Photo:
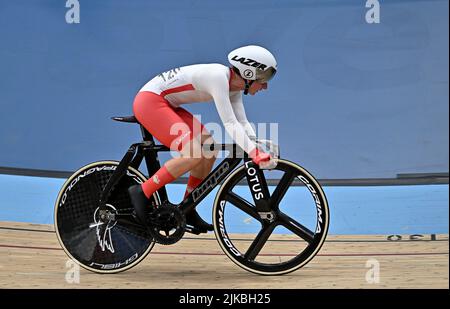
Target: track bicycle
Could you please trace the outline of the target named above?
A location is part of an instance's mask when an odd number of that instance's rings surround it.
[[[131,145],[121,161],[97,161],[82,167],[70,176],[63,185],[56,200],[54,218],[57,237],[66,254],[84,268],[97,273],[116,273],[127,270],[141,262],[151,251],[156,244],[169,245],[178,242],[186,233],[199,234],[195,227],[186,226],[185,214],[197,206],[214,188],[219,187],[213,203],[212,216],[215,236],[222,250],[235,264],[248,271],[262,275],[281,275],[297,270],[311,261],[321,248],[327,236],[330,217],[328,203],[319,182],[306,170],[293,162],[278,158],[278,147],[270,149],[276,163],[275,167],[268,169],[259,168],[236,144],[213,144],[204,146],[228,152],[228,156],[217,165],[198,187],[193,190],[177,207],[163,207],[163,202],[169,199],[165,186],[152,195],[151,202],[157,207],[151,212],[152,221],[145,225],[137,219],[128,194],[128,187],[145,182],[147,177],[138,169],[144,160],[149,175],[153,175],[161,166],[157,153],[171,151],[168,147],[156,144],[152,135],[132,116],[111,118],[116,121],[139,124],[144,141]]]

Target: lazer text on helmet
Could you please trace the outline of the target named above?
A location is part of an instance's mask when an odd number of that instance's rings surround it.
[[[245,65],[247,65],[258,68],[258,69],[265,70],[267,66],[254,60],[249,58],[241,57],[240,57],[236,55],[234,56],[233,56],[232,60],[237,61]]]

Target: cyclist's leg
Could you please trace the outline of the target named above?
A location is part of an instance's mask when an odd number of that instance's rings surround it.
[[[202,148],[202,162],[190,170],[190,174],[187,185],[184,197],[185,198],[197,187],[210,172],[211,170],[218,152],[217,150],[213,151],[208,151]],[[200,130],[202,134],[196,134],[198,140],[199,137],[202,144],[212,144],[214,141],[209,133],[202,123],[189,112],[181,108],[177,108],[177,113],[189,126],[192,132],[196,132]],[[201,232],[213,231],[214,227],[210,224],[203,220],[195,209],[193,209],[188,213],[186,215],[186,223],[197,228]]]
[[[201,131],[203,127],[190,113],[181,108],[173,109],[165,99],[152,93],[143,93],[138,95],[133,106],[133,110],[136,117],[143,126],[156,138],[162,143],[173,150],[180,151],[182,158],[175,158],[167,161],[163,167],[141,186],[130,190],[130,195],[138,217],[140,220],[145,222],[145,206],[149,203],[145,200],[163,186],[178,177],[197,166],[203,160],[201,142]],[[213,231],[213,226],[203,221],[194,208],[190,213],[186,214],[186,223],[193,226],[202,232]]]
[[[189,155],[193,153],[201,147],[200,143],[194,139],[196,132],[192,132],[189,127],[164,98],[151,92],[140,92],[136,97],[133,106],[133,112],[140,123],[157,139],[162,143],[173,150],[181,151],[182,157],[178,158],[174,158],[166,162],[163,167],[159,170],[142,185],[142,190],[146,197],[148,198],[161,187],[177,178],[188,171],[193,168],[201,162],[201,157],[193,157]]]
[[[205,149],[201,149],[203,150],[202,156],[203,158],[200,164],[199,164],[190,171],[190,175],[197,178],[202,179],[206,178],[209,174],[213,166],[217,156],[218,152],[217,150],[211,151],[205,151]],[[205,128],[201,137],[201,141],[202,145],[206,143],[207,144],[215,143],[209,133]]]
[[[190,174],[187,185],[184,197],[186,197],[191,191],[197,187],[210,172],[214,164],[218,151],[209,151],[206,153],[202,148],[202,159],[200,163],[192,169],[190,170]],[[190,128],[192,132],[196,133],[200,130],[201,134],[194,134],[200,138],[201,144],[208,143],[208,144],[215,143],[208,131],[200,121],[189,112],[182,108],[177,108],[176,111],[179,116],[187,123]]]

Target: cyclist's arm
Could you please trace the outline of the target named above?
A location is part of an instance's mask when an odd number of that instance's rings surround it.
[[[240,91],[235,94],[234,94],[230,97],[233,110],[236,117],[239,122],[243,127],[246,133],[252,140],[256,140],[256,134],[253,128],[249,122],[247,118],[243,103],[242,96],[242,91]]]
[[[226,131],[243,150],[249,154],[253,154],[256,147],[255,143],[248,137],[244,128],[235,116],[229,97],[228,84],[228,80],[225,74],[220,74],[220,72],[211,72],[208,77],[207,82],[201,83],[203,90],[208,92],[212,96],[221,121],[222,121]]]

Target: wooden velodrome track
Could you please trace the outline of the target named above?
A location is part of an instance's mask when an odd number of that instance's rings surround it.
[[[425,236],[420,240],[387,241],[386,236],[338,236],[330,235],[318,255],[306,266],[290,274],[279,276],[259,276],[243,270],[237,266],[223,253],[215,239],[213,233],[200,236],[188,234],[177,244],[170,246],[156,245],[148,256],[137,266],[127,271],[116,274],[101,275],[81,269],[79,283],[66,283],[67,262],[68,258],[60,246],[52,225],[40,225],[24,223],[0,222],[0,288],[186,288],[231,289],[235,288],[276,289],[325,288],[449,288],[449,250],[448,235],[436,235],[436,240],[429,240],[430,236]],[[379,283],[369,283],[366,279],[366,273],[374,268],[366,262],[375,260],[379,262]]]

